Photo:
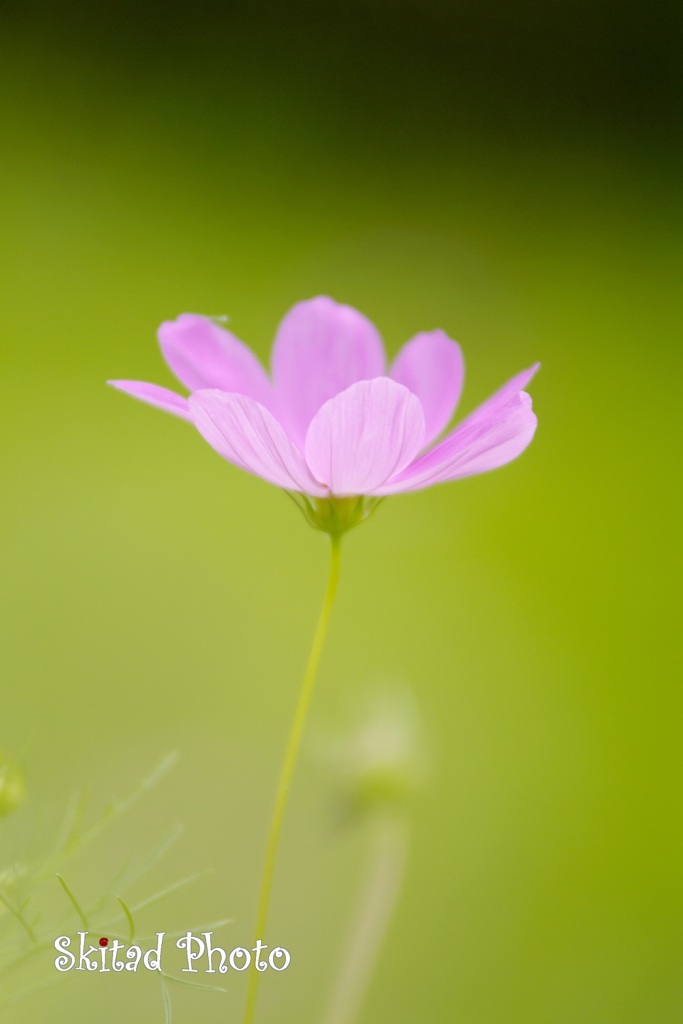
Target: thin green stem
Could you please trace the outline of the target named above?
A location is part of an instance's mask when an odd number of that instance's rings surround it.
[[[401,814],[385,814],[376,821],[370,860],[339,972],[333,989],[325,1018],[325,1024],[353,1024],[357,1019],[392,916],[402,887],[408,851],[408,825]]]
[[[268,914],[271,891],[282,824],[301,739],[311,699],[337,588],[340,569],[341,540],[339,535],[331,535],[331,555],[328,580],[321,610],[314,635],[280,774],[267,843],[259,895],[255,929],[255,942],[264,937]],[[253,1024],[260,976],[260,972],[253,967],[250,972],[243,1024]]]

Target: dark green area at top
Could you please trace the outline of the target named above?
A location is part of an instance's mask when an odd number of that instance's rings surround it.
[[[592,3],[484,3],[410,2],[273,2],[223,4],[212,0],[179,7],[156,1],[108,0],[88,7],[56,5],[36,0],[16,6],[5,22],[12,35],[28,36],[52,55],[76,50],[90,56],[95,81],[123,73],[133,87],[160,75],[183,94],[190,91],[203,107],[240,99],[249,107],[252,92],[272,88],[325,107],[328,124],[321,129],[333,134],[359,124],[379,142],[434,144],[457,125],[512,138],[521,133],[556,135],[568,131],[614,136],[639,148],[656,143],[678,145],[683,109],[682,15],[680,5],[669,0],[654,5],[638,0],[618,5],[605,0]]]

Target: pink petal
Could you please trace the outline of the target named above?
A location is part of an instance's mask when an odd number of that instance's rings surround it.
[[[349,306],[341,305],[326,297],[319,297],[295,305],[284,318],[279,327],[274,344],[272,363],[274,387],[278,397],[280,415],[291,438],[302,446],[308,428],[314,416],[325,402],[357,381],[376,377],[384,374],[385,362],[381,338],[372,324],[361,314]]]
[[[307,464],[316,478],[326,484],[334,495],[372,494],[389,478],[401,472],[419,452],[424,443],[424,417],[419,400],[404,387],[386,377],[356,383],[324,404],[313,420],[306,435],[305,450]]]
[[[459,346],[440,330],[419,334],[403,346],[393,363],[390,373],[392,379],[405,386],[420,399],[425,417],[425,444],[429,443],[438,436],[451,419],[461,394],[464,375],[463,357]]]
[[[420,489],[434,484],[494,469],[514,459],[528,446],[535,432],[536,419],[531,407],[531,397],[522,390],[538,368],[537,364],[514,378],[476,410],[441,442],[418,459],[402,473],[397,475],[374,493],[387,494]]]
[[[106,382],[113,387],[149,404],[186,419],[190,420],[187,399],[165,388],[150,383],[122,380],[111,380]]]
[[[190,415],[196,427],[208,443],[224,458],[249,472],[285,489],[300,491],[317,496],[326,496],[328,492],[309,472],[298,449],[293,445],[278,422],[268,410],[247,396],[215,390],[200,390],[189,397]]]
[[[270,381],[263,367],[252,351],[231,333],[205,317],[193,314],[182,314],[176,321],[163,322],[158,331],[159,341],[165,360],[178,379],[191,391],[214,388],[229,392],[244,394],[268,406],[272,405]]]

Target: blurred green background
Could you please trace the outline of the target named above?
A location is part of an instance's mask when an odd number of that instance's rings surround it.
[[[225,464],[187,425],[105,388],[109,376],[172,383],[154,342],[157,324],[184,311],[230,315],[230,327],[266,360],[277,322],[294,302],[323,292],[359,308],[377,324],[391,353],[417,330],[441,327],[462,343],[468,367],[464,412],[536,358],[544,364],[531,389],[541,425],[528,453],[500,472],[385,501],[373,520],[347,537],[339,598],[286,823],[270,933],[296,955],[289,972],[264,982],[258,1022],[321,1021],[369,843],[362,823],[342,825],[319,750],[378,687],[411,687],[427,738],[429,777],[411,813],[413,841],[405,889],[359,1024],[671,1024],[683,1018],[680,636],[681,127],[681,7],[677,4],[442,2],[200,3],[178,10],[148,0],[68,7],[28,1],[3,17],[0,77],[3,107],[2,214],[2,704],[0,746],[23,762],[28,798],[0,829],[4,861],[48,841],[72,791],[87,785],[94,810],[126,792],[170,749],[181,755],[170,776],[68,874],[83,899],[103,889],[119,863],[146,850],[177,821],[185,834],[130,900],[204,867],[212,872],[147,913],[144,930],[185,929],[225,916],[235,920],[220,936],[227,947],[249,943],[266,824],[283,746],[324,582],[327,546],[278,490]],[[55,974],[49,949],[35,978],[56,983],[3,1009],[2,1022],[164,1020],[161,994],[153,979]],[[239,1021],[245,979],[228,975],[226,996],[173,989],[174,1021]],[[61,904],[63,931],[79,926]]]

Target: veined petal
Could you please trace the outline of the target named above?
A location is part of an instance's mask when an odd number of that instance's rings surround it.
[[[124,380],[111,380],[106,382],[113,387],[149,404],[186,419],[190,419],[187,399],[165,388],[150,383]]]
[[[391,378],[409,389],[421,402],[425,418],[425,444],[429,443],[438,436],[451,419],[461,394],[464,376],[464,365],[460,346],[440,330],[420,333],[405,344],[399,352],[390,370]]]
[[[294,306],[281,322],[275,340],[272,358],[273,383],[277,398],[279,415],[293,440],[302,445],[312,419],[324,403],[356,382],[382,375],[386,366],[381,338],[375,328],[360,312],[348,306],[338,304],[328,297],[318,297]]]
[[[230,332],[205,317],[187,313],[179,316],[176,320],[162,323],[158,332],[159,341],[165,360],[177,378],[191,391],[214,388],[233,393],[245,394],[270,408],[272,387],[263,367],[253,352]]]
[[[266,408],[247,396],[210,389],[196,392],[189,399],[190,417],[206,441],[223,457],[243,469],[287,490],[295,490],[322,497],[328,495],[328,490],[311,475],[299,451],[292,443],[279,423]]]
[[[329,487],[331,493],[336,496],[374,494],[385,481],[401,472],[422,448],[424,441],[424,417],[420,402],[408,389],[386,377],[356,383],[325,403],[313,419],[306,436],[305,445],[306,462],[314,476]]]
[[[514,459],[528,446],[534,434],[537,420],[532,410],[531,397],[522,390],[537,370],[539,363],[515,377],[476,410],[442,441],[418,459],[403,472],[396,475],[374,493],[383,495],[419,489],[438,483],[494,469]]]

